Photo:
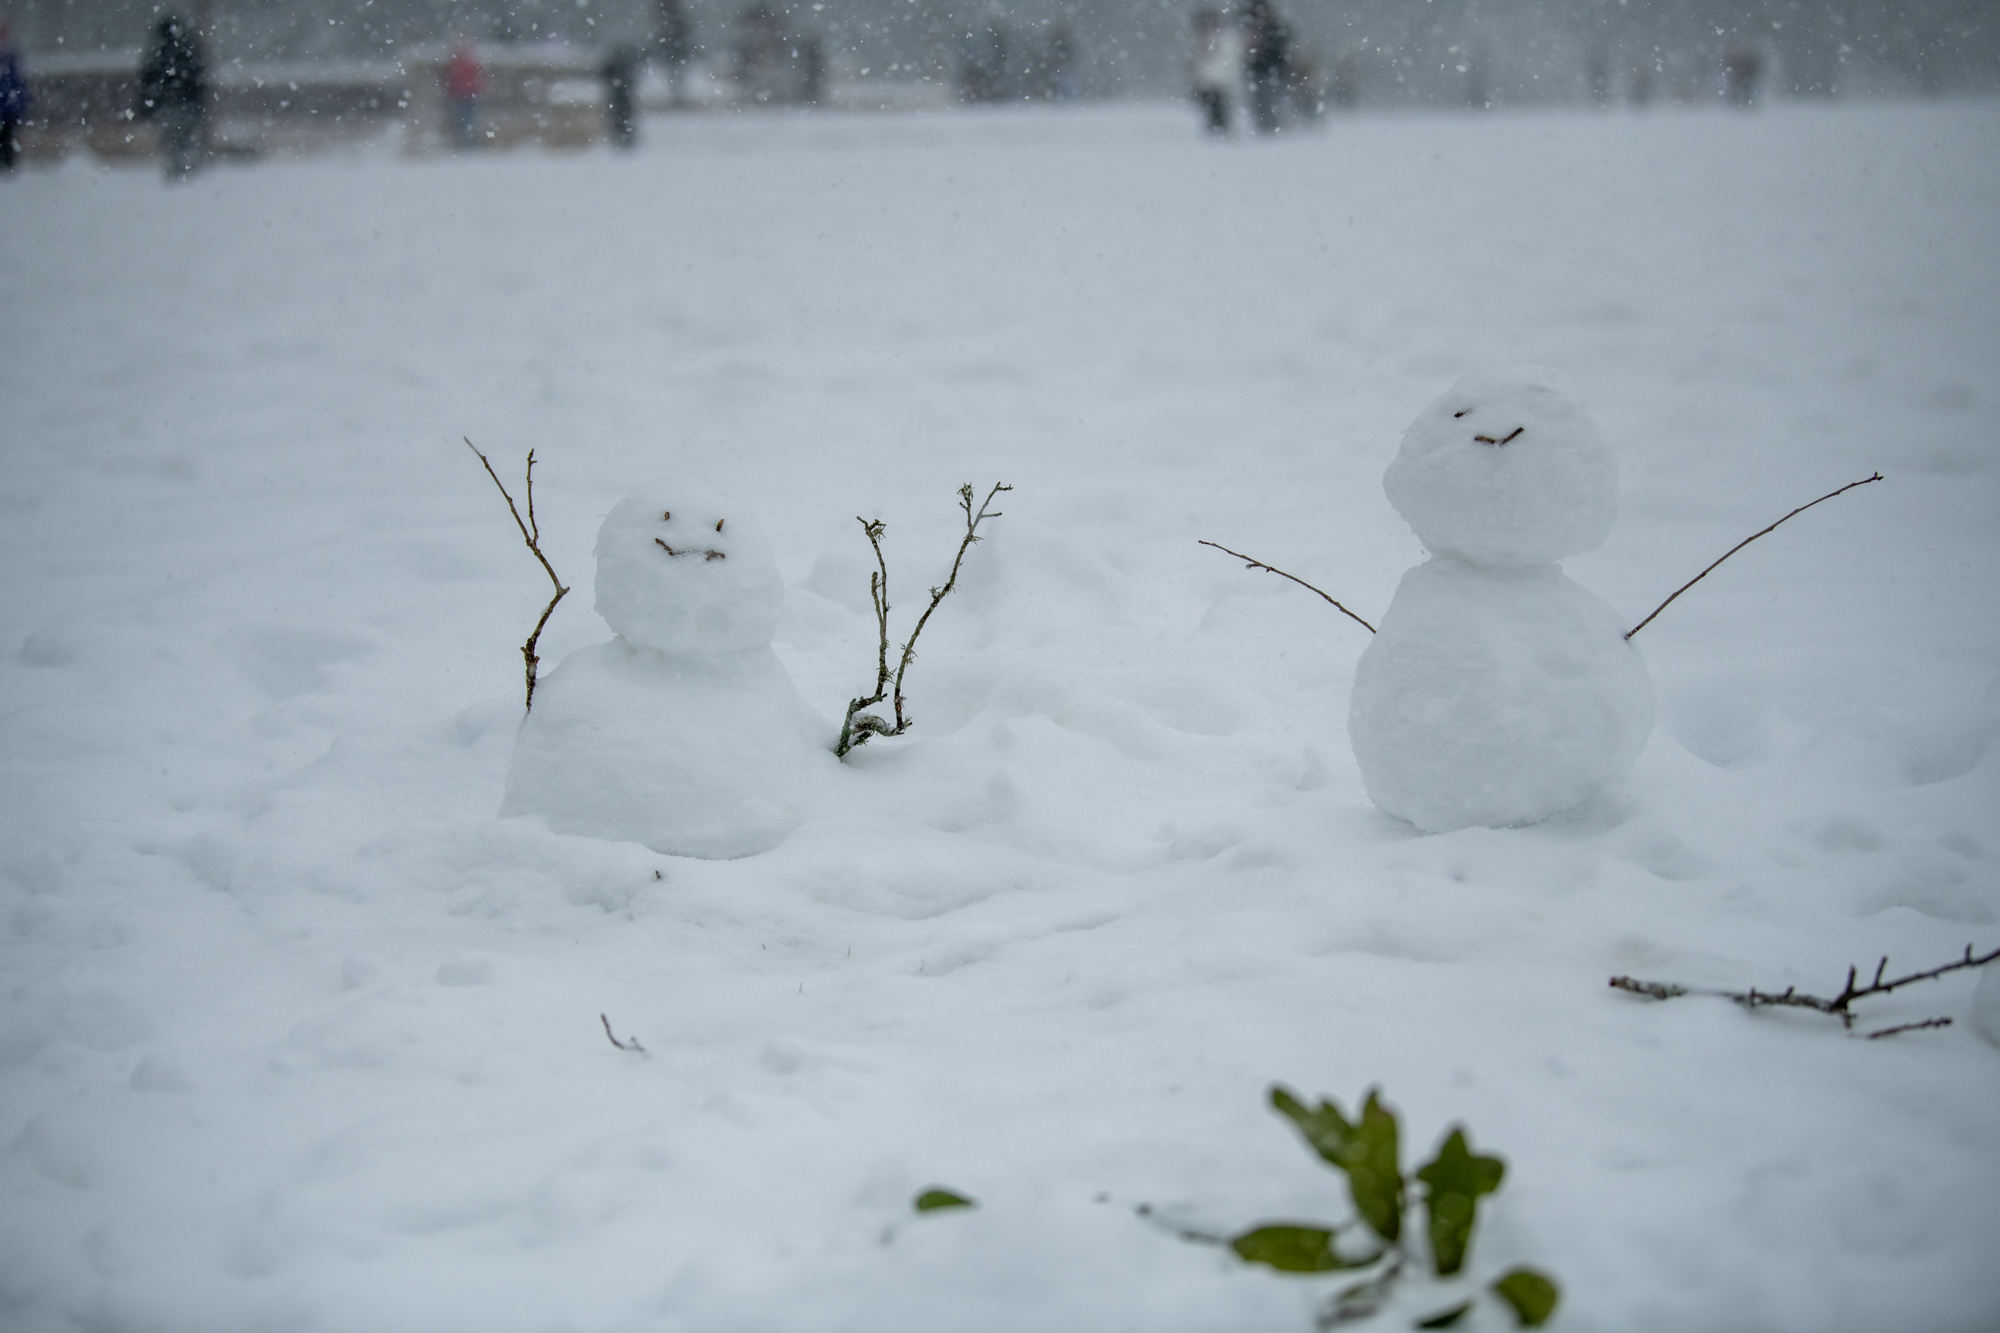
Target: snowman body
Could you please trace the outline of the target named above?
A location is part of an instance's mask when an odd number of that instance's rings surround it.
[[[1384,480],[1388,496],[1432,554],[1407,574],[1357,667],[1349,717],[1350,738],[1368,795],[1379,807],[1429,832],[1535,823],[1583,803],[1631,769],[1653,728],[1654,703],[1649,674],[1611,607],[1564,575],[1556,561],[1600,546],[1615,516],[1617,471],[1586,411],[1545,370],[1517,367],[1477,373],[1460,381],[1413,422]]]
[[[556,832],[641,843],[663,853],[717,859],[753,855],[778,845],[804,818],[806,781],[819,725],[770,647],[784,593],[768,543],[749,510],[699,479],[669,479],[648,485],[622,500],[605,519],[597,543],[596,606],[618,637],[570,655],[540,683],[517,739],[501,815],[538,815]]]

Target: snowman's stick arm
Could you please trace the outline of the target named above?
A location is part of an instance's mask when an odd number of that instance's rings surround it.
[[[1854,488],[1883,480],[1882,475],[1878,472],[1869,477],[1844,486],[1792,511],[1767,527],[1740,542],[1672,594],[1650,614],[1623,637],[1628,640],[1639,632],[1682,594],[1745,546],[1774,530],[1785,522],[1812,507]]]
[[[867,697],[858,697],[850,700],[834,750],[835,755],[842,758],[857,745],[864,743],[871,734],[891,734],[880,720],[870,715],[861,714],[861,710],[879,703],[886,697],[890,673],[887,662],[889,643],[888,619],[889,611],[886,564],[880,543],[885,527],[882,520],[869,520],[856,515],[857,520],[871,544],[879,569],[870,575],[870,593],[878,624],[878,671],[874,693]],[[857,728],[857,714],[862,718]]]
[[[1264,570],[1289,580],[1317,594],[1342,613],[1372,633],[1376,632],[1375,627],[1354,613],[1324,591],[1280,569],[1216,543],[1200,539],[1198,543],[1219,550],[1245,561],[1248,568]]]
[[[498,477],[487,457],[466,437],[462,437],[481,462],[501,493],[527,546],[549,576],[556,591],[522,647],[525,668],[526,696],[525,708],[531,710],[539,660],[536,652],[539,636],[556,606],[570,589],[564,586],[539,546],[538,524],[534,518],[532,469],[535,460],[532,448],[528,453],[526,467],[526,496],[529,518],[524,522],[512,496]]]
[[[954,590],[963,560],[970,546],[978,542],[977,528],[984,519],[1001,516],[1000,511],[989,511],[988,507],[999,493],[1012,491],[1011,485],[995,483],[976,513],[972,509],[973,487],[968,483],[960,487],[960,498],[966,521],[966,532],[957,552],[948,578],[942,587],[931,589],[931,600],[903,647],[893,684],[893,702],[896,721],[895,734],[900,734],[909,726],[904,714],[903,679],[913,658],[915,644],[930,617],[944,598]]]

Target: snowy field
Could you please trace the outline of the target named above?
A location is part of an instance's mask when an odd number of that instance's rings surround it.
[[[1454,1122],[1510,1163],[1474,1248],[1479,1273],[1526,1260],[1560,1277],[1571,1330],[1977,1330],[2000,1318],[2000,1054],[1970,1023],[1972,973],[1871,1002],[1854,1036],[1826,1017],[1614,993],[1610,975],[1835,992],[1851,963],[1915,970],[2000,941],[2000,105],[1958,104],[1352,119],[1295,142],[1205,144],[1182,107],[895,118],[751,116],[652,123],[640,153],[409,162],[390,151],[212,172],[169,192],[151,171],[65,166],[0,182],[0,821],[0,1326],[50,1330],[1305,1330],[1331,1283],[1254,1270],[1133,1216],[1142,1201],[1199,1228],[1348,1215],[1346,1192],[1263,1102],[1272,1080],[1348,1105],[1379,1083],[1416,1159]],[[1739,554],[1642,633],[1661,718],[1631,780],[1595,806],[1541,827],[1422,836],[1368,805],[1345,736],[1361,629],[1306,592],[1195,544],[1207,537],[1289,568],[1373,619],[1422,551],[1380,489],[1402,427],[1465,371],[1524,359],[1560,367],[1592,406],[1623,466],[1623,507],[1607,546],[1564,567],[1634,622],[1719,553],[1796,505],[1879,468],[1888,479],[1817,508]],[[573,592],[541,641],[548,664],[608,636],[590,598],[595,528],[619,496],[661,473],[704,472],[757,509],[788,585],[778,653],[829,728],[874,675],[862,515],[883,517],[899,633],[950,562],[960,482],[1015,486],[909,674],[913,731],[815,770],[806,825],[767,855],[699,862],[495,818],[521,706],[519,646],[549,591],[462,434],[515,481],[532,446],[545,547]],[[909,1199],[936,1183],[977,1197],[973,1211],[912,1217]],[[1957,1024],[1871,1042],[1860,1031],[1937,1015]]]

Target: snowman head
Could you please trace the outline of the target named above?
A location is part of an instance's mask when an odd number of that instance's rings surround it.
[[[742,651],[771,642],[783,600],[783,587],[770,546],[752,511],[703,479],[682,477],[656,480],[627,495],[607,515],[597,537],[596,609],[613,631],[634,645],[680,656],[709,656]]]
[[[1546,563],[1596,549],[1605,540],[1616,514],[1617,471],[1589,413],[1550,370],[1527,365],[1478,371],[1458,381],[1411,423],[1383,480],[1386,496],[1430,551],[1485,566],[1511,569]]]

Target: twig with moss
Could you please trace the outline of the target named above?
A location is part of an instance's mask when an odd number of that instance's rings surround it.
[[[1727,999],[1749,1010],[1769,1007],[1806,1009],[1840,1018],[1844,1027],[1851,1030],[1857,1017],[1852,1007],[1857,1001],[1887,994],[1916,982],[1935,979],[1956,971],[1981,967],[2000,959],[2000,947],[1977,957],[1969,943],[1960,959],[1935,968],[1885,980],[1887,956],[1881,958],[1870,983],[1858,985],[1859,969],[1850,965],[1845,986],[1832,998],[1801,993],[1789,986],[1782,991],[1733,990],[1636,979],[1629,976],[1613,976],[1608,983],[1613,988],[1661,1001],[1688,995],[1700,995]],[[1941,1017],[1898,1025],[1866,1034],[1871,1039],[1912,1031],[1951,1026],[1951,1018]]]
[[[1267,571],[1291,581],[1317,594],[1341,612],[1373,634],[1377,631],[1374,626],[1354,613],[1337,600],[1317,587],[1281,569],[1211,541],[1199,540],[1199,544],[1208,546],[1245,561],[1248,568]]]
[[[858,519],[875,555],[878,569],[870,574],[870,594],[878,625],[878,669],[873,694],[849,701],[834,754],[842,757],[875,735],[900,736],[908,729],[911,720],[906,714],[903,684],[918,639],[938,605],[953,591],[968,549],[979,540],[978,527],[985,519],[1002,516],[989,508],[998,494],[1012,490],[1011,486],[996,483],[975,511],[973,504],[975,490],[968,482],[958,490],[967,527],[944,585],[930,588],[931,599],[904,644],[893,676],[889,667],[889,612],[888,577],[881,542],[886,527],[881,520]],[[886,700],[893,702],[893,723],[865,710]]]
[[[472,444],[468,437],[462,437],[481,462],[503,496],[527,546],[548,575],[555,591],[522,647],[525,672],[525,708],[531,710],[536,685],[539,659],[536,652],[539,637],[556,606],[570,589],[562,584],[539,545],[539,531],[534,509],[533,482],[534,451],[530,448],[526,460],[526,493],[527,517],[525,521],[505,485],[501,482],[487,457]]]

